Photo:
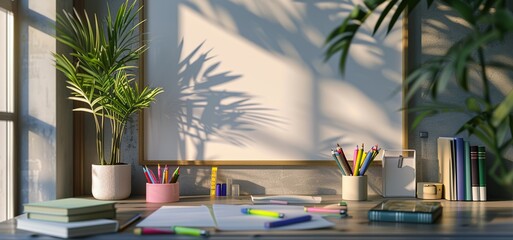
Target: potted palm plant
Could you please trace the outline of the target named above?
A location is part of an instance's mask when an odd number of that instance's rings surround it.
[[[133,114],[145,108],[149,107],[159,93],[163,92],[162,88],[153,88],[145,87],[141,90],[135,80],[133,71],[136,67],[137,60],[146,49],[144,44],[140,45],[137,30],[142,21],[134,22],[142,8],[136,8],[136,1],[130,4],[127,0],[119,8],[115,17],[108,6],[108,14],[104,23],[99,21],[95,14],[94,19],[90,19],[85,11],[82,16],[76,11],[70,13],[65,11],[57,17],[57,40],[72,49],[70,56],[62,54],[54,54],[56,66],[67,78],[67,86],[71,91],[70,99],[81,104],[73,110],[90,113],[94,121],[96,132],[96,148],[99,162],[92,165],[92,195],[98,199],[120,199],[127,198],[131,191],[131,165],[121,163],[120,148],[124,130],[127,122]],[[106,138],[110,137],[110,153],[105,153]],[[106,133],[110,128],[110,135]]]
[[[466,132],[470,135],[474,135],[486,145],[488,151],[493,154],[494,158],[488,172],[490,177],[498,184],[513,192],[513,170],[507,166],[511,156],[509,152],[513,143],[513,91],[509,92],[505,97],[498,101],[493,101],[491,95],[491,80],[498,77],[486,73],[493,67],[511,71],[513,66],[505,61],[495,61],[487,58],[485,52],[489,47],[499,44],[504,44],[504,38],[509,34],[513,33],[513,11],[507,7],[506,1],[485,0],[481,1],[464,0],[440,0],[439,2],[454,11],[462,20],[462,24],[469,29],[468,34],[453,43],[446,53],[428,60],[409,74],[406,80],[409,91],[406,97],[408,101],[414,94],[421,92],[430,97],[430,103],[410,109],[419,113],[412,124],[414,128],[425,117],[442,113],[465,113],[469,116],[467,121],[463,122],[458,132]],[[389,32],[405,9],[413,9],[422,1],[416,0],[402,0],[398,1],[376,0],[364,0],[362,5],[356,5],[349,16],[338,26],[331,33],[326,39],[327,48],[326,57],[330,58],[340,52],[340,69],[343,73],[351,42],[362,25],[374,14],[380,15],[374,26],[375,34],[389,16],[388,27]],[[442,101],[437,97],[447,89],[451,80],[467,94],[465,103],[458,105]],[[470,89],[471,85],[480,86],[478,91]],[[428,7],[433,6],[434,0],[427,0]],[[477,73],[478,77],[472,78],[471,73]],[[506,78],[511,84],[512,78]]]

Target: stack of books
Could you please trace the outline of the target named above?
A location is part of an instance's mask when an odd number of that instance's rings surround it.
[[[444,198],[448,200],[467,201],[487,201],[486,184],[486,151],[484,146],[470,146],[469,142],[462,138],[440,137],[437,142],[438,146],[438,157],[440,169],[439,175],[444,187]]]
[[[63,238],[76,237],[88,235],[112,232],[116,232],[118,228],[118,221],[111,219],[116,217],[115,207],[114,206],[115,202],[111,201],[102,201],[90,199],[74,198],[61,199],[34,203],[29,203],[24,205],[25,218],[21,218],[17,220],[17,228],[20,229]]]

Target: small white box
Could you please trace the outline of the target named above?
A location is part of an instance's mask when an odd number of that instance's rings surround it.
[[[383,158],[382,171],[383,197],[416,197],[416,151],[407,149],[405,150],[385,150]]]

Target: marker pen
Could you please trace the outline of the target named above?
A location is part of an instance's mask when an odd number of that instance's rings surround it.
[[[343,215],[347,214],[347,209],[333,209],[323,208],[309,207],[305,207],[304,210],[306,212],[324,213],[329,214],[338,214]]]
[[[151,235],[168,234],[174,234],[174,231],[165,229],[153,228],[134,228],[133,233],[136,235]]]
[[[272,228],[284,226],[299,223],[306,222],[311,220],[313,216],[309,215],[303,215],[305,216],[300,216],[298,217],[281,220],[272,222],[266,222],[264,226],[266,227],[264,228]]]
[[[256,209],[248,208],[242,208],[241,211],[242,213],[246,214],[264,216],[278,218],[283,218],[285,215],[282,213],[272,211]]]
[[[175,226],[171,228],[176,234],[194,236],[209,236],[209,232],[205,230],[194,228],[178,226]]]

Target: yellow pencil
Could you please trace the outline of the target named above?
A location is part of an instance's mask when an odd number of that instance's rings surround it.
[[[361,160],[363,151],[363,145],[362,143],[362,148],[358,149],[358,153],[357,157],[355,170],[354,173],[355,171],[355,176],[358,176],[359,170],[361,164]]]
[[[359,164],[359,169],[363,168],[362,167],[362,165],[363,165],[367,155],[367,152],[366,152],[362,150],[362,155],[360,163],[359,161],[360,166]]]

